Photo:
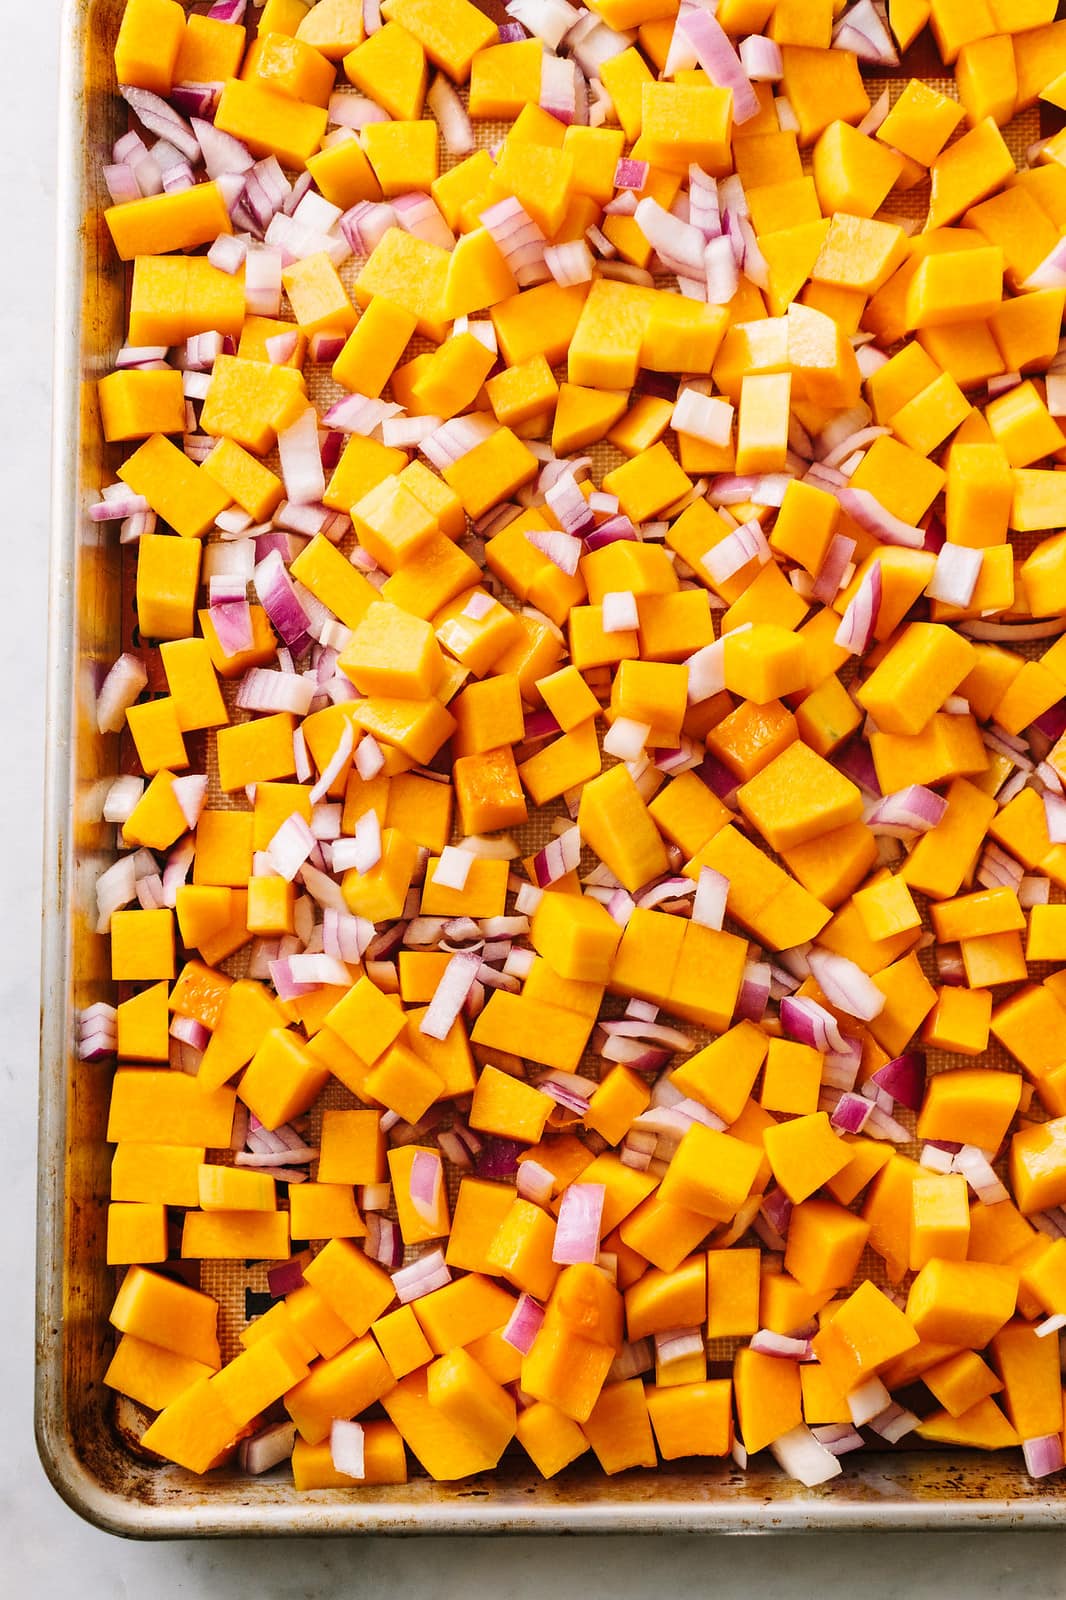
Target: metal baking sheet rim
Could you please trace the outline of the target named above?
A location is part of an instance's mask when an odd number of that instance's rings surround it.
[[[965,1452],[910,1452],[868,1457],[825,1490],[805,1491],[770,1468],[739,1473],[719,1462],[695,1472],[631,1473],[614,1479],[566,1474],[547,1483],[528,1473],[451,1485],[415,1478],[404,1487],[297,1494],[289,1482],[218,1475],[206,1479],[149,1464],[124,1442],[114,1426],[99,1379],[108,1330],[105,1299],[93,1294],[93,1264],[80,1218],[96,1196],[78,1197],[72,1177],[76,1160],[105,1157],[102,1140],[84,1127],[87,1106],[72,1048],[75,979],[74,930],[78,901],[75,824],[78,674],[86,613],[79,602],[86,551],[80,464],[89,439],[83,387],[91,355],[85,296],[100,283],[92,185],[98,160],[86,135],[94,60],[100,83],[123,0],[64,0],[60,44],[58,222],[44,832],[37,1257],[35,1428],[40,1461],[57,1492],[78,1515],[107,1532],[134,1538],[391,1533],[714,1533],[1048,1527],[1063,1523],[1066,1500],[1027,1478],[1016,1462]]]

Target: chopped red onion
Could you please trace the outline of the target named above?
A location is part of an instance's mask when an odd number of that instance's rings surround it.
[[[680,389],[671,417],[670,425],[677,432],[686,434],[705,442],[724,447],[729,444],[735,412],[733,405],[723,399],[702,394],[690,385]]]
[[[773,558],[759,522],[752,519],[738,527],[715,545],[702,557],[702,563],[715,585],[722,585],[739,572],[753,559],[764,565]]]
[[[209,121],[194,116],[191,120],[191,129],[201,150],[209,179],[217,179],[224,174],[243,174],[254,166],[254,158],[241,141],[217,128]]]
[[[271,1424],[253,1435],[242,1440],[238,1450],[237,1460],[241,1471],[250,1475],[260,1475],[285,1461],[291,1459],[295,1442],[296,1425],[288,1420]]]
[[[351,393],[332,405],[324,414],[323,425],[332,430],[369,437],[387,420],[397,415],[403,409],[394,403]]]
[[[427,103],[440,128],[441,135],[446,151],[455,156],[466,156],[473,151],[475,143],[472,127],[466,110],[455,89],[444,73],[437,73],[430,87],[427,96]]]
[[[567,287],[591,281],[593,275],[594,259],[584,239],[578,239],[547,247],[544,252],[544,262],[556,283]]]
[[[843,510],[861,527],[886,543],[921,549],[925,541],[925,530],[904,522],[887,511],[869,490],[846,487],[838,490],[837,497]]]
[[[507,14],[521,24],[528,33],[541,39],[547,46],[549,50],[556,51],[564,38],[577,24],[583,13],[563,0],[510,0],[506,7]]]
[[[580,1117],[587,1111],[594,1086],[586,1079],[577,1074],[556,1069],[551,1071],[538,1081],[536,1088],[560,1105]]]
[[[314,686],[301,676],[254,666],[246,672],[238,688],[237,705],[241,709],[264,713],[286,711],[302,717],[309,713],[314,696]]]
[[[442,1162],[438,1153],[419,1149],[414,1152],[409,1181],[409,1189],[411,1204],[423,1221],[430,1226],[435,1224],[444,1183]]]
[[[854,1134],[862,1131],[873,1109],[872,1103],[862,1096],[846,1092],[839,1097],[830,1115],[831,1125],[843,1132]]]
[[[701,866],[692,905],[692,921],[718,931],[723,927],[730,882],[724,875],[706,866]]]
[[[480,955],[476,952],[455,954],[451,957],[439,982],[429,1006],[419,1025],[419,1031],[426,1036],[442,1040],[446,1038],[460,1014],[478,974],[481,964]]]
[[[660,1023],[628,1018],[624,1019],[601,1020],[599,1025],[606,1035],[632,1040],[639,1040],[647,1044],[657,1045],[674,1052],[690,1053],[695,1047],[694,1042],[678,1029]]]
[[[759,113],[760,105],[744,67],[725,31],[710,12],[697,7],[682,8],[678,15],[676,29],[688,41],[699,63],[714,85],[732,90],[734,124],[741,125]]]
[[[907,840],[938,825],[946,812],[947,804],[946,800],[924,785],[912,785],[874,803],[867,812],[865,820],[873,832]]]
[[[370,1205],[368,1190],[380,1188],[390,1191],[386,1204],[391,1197],[391,1185],[366,1186],[363,1191],[363,1202],[367,1231],[365,1254],[391,1272],[400,1267],[403,1260],[404,1248],[401,1232],[397,1224],[379,1213],[384,1207]],[[379,1198],[371,1194],[370,1198]]]
[[[147,90],[131,86],[120,86],[119,91],[145,128],[171,144],[190,162],[197,162],[200,157],[200,147],[192,128],[178,112],[159,96]]]
[[[959,631],[971,638],[975,638],[999,645],[1023,645],[1033,638],[1054,638],[1059,634],[1066,634],[1066,616],[1056,616],[1045,622],[960,622]]]
[[[841,1463],[834,1454],[823,1446],[806,1425],[800,1424],[770,1444],[771,1452],[778,1464],[788,1475],[809,1488],[813,1488],[842,1473]]]
[[[544,1320],[544,1308],[527,1293],[522,1293],[519,1297],[512,1313],[502,1331],[501,1336],[503,1340],[524,1355],[528,1355]]]
[[[527,540],[566,575],[572,576],[576,574],[582,553],[582,540],[569,532],[564,531],[531,529],[526,531]]]
[[[739,267],[730,237],[724,234],[707,241],[704,250],[704,274],[707,302],[714,305],[727,305],[736,294],[739,280]]]
[[[897,1144],[903,1144],[911,1141],[912,1136],[906,1127],[879,1106],[875,1104],[867,1121],[864,1131],[875,1138],[888,1140]]]
[[[1023,1454],[1027,1471],[1032,1478],[1039,1479],[1060,1471],[1066,1463],[1064,1456],[1062,1435],[1057,1432],[1048,1435],[1022,1440]]]
[[[1048,835],[1052,844],[1066,843],[1066,799],[1046,789],[1042,796]]]
[[[970,604],[980,575],[983,562],[983,551],[945,541],[938,554],[932,578],[926,588],[926,594],[933,600],[963,609]]]
[[[584,1183],[579,1180],[569,1184],[563,1191],[552,1250],[552,1260],[563,1265],[595,1262],[599,1253],[599,1240],[606,1189],[604,1184]]]
[[[681,221],[650,196],[637,202],[633,215],[638,227],[648,242],[658,253],[667,269],[689,277],[702,277],[704,273],[704,253],[706,241],[701,230]]]
[[[358,1481],[365,1479],[365,1430],[359,1422],[335,1419],[331,1423],[330,1436],[330,1450],[332,1466],[336,1472]]]
[[[725,690],[724,657],[724,640],[717,639],[693,653],[686,662],[688,677],[688,702],[694,706]],[[737,781],[730,776],[731,786],[735,788]]]
[[[552,1197],[556,1182],[554,1172],[532,1159],[519,1162],[516,1182],[518,1193],[524,1198],[545,1206]]]
[[[834,637],[834,642],[853,655],[861,656],[868,650],[875,633],[882,600],[882,573],[880,561],[875,560],[861,581],[846,609]]]
[[[866,973],[847,957],[815,948],[810,953],[809,960],[812,973],[829,1002],[832,1006],[864,1021],[872,1020],[884,1010],[885,996]]]
[[[1009,1194],[996,1175],[987,1154],[976,1146],[964,1145],[953,1158],[953,1171],[961,1173],[982,1204],[991,1205],[1009,1199]]]
[[[856,548],[856,541],[844,535],[835,535],[831,541],[816,579],[810,590],[810,599],[827,606],[832,603],[843,584],[848,581]]]
[[[753,82],[777,82],[783,77],[783,61],[780,47],[773,39],[760,35],[752,34],[741,41],[739,48],[740,63],[749,80]]]
[[[751,1338],[749,1348],[759,1353],[777,1358],[806,1363],[812,1359],[812,1347],[809,1339],[786,1336],[767,1329],[760,1329]]]
[[[549,274],[543,258],[547,242],[544,234],[516,198],[507,197],[485,210],[481,216],[481,223],[487,229],[519,286],[523,287],[544,281]]]
[[[602,625],[604,633],[616,633],[636,630],[639,625],[636,595],[631,591],[612,591],[604,594],[602,601]]]
[[[892,1403],[891,1395],[879,1377],[873,1375],[848,1392],[847,1401],[853,1424],[857,1427],[861,1427],[882,1414]]]
[[[101,501],[89,507],[89,517],[92,522],[113,521],[122,521],[129,517],[146,514],[150,509],[147,500],[142,496],[134,494],[123,485],[116,485],[103,489]],[[116,370],[122,370],[122,363],[116,363]]]
[[[533,859],[533,868],[539,888],[545,888],[570,872],[576,870],[580,863],[581,841],[579,829],[575,826],[564,831],[537,852]]]
[[[434,467],[440,472],[467,454],[496,431],[495,420],[478,413],[468,413],[445,422],[433,433],[422,440],[420,447],[422,452]]]
[[[790,1038],[824,1052],[846,1052],[847,1044],[836,1020],[829,1011],[811,999],[792,996],[787,996],[781,1001],[780,1016],[783,1029]]]
[[[894,1100],[916,1112],[920,1110],[925,1092],[926,1064],[924,1055],[917,1051],[908,1051],[888,1063],[872,1075],[870,1081],[890,1094]]]
[[[391,1274],[394,1287],[401,1304],[408,1304],[437,1289],[445,1286],[453,1280],[441,1250],[437,1247],[411,1264]]]
[[[148,681],[148,674],[140,658],[131,652],[125,652],[117,658],[104,679],[97,698],[96,715],[98,729],[102,733],[121,731],[126,724],[126,711],[136,702]]]
[[[871,1429],[890,1444],[894,1444],[920,1426],[920,1420],[914,1413],[893,1402],[881,1413],[870,1420],[869,1425]]]

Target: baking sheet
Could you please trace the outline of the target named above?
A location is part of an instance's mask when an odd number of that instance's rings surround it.
[[[116,1285],[103,1250],[110,1151],[104,1140],[111,1065],[76,1062],[72,1043],[75,1010],[111,995],[106,941],[93,933],[94,881],[112,853],[113,830],[99,821],[101,796],[122,760],[119,740],[97,735],[93,712],[99,676],[117,653],[132,621],[113,534],[84,515],[102,483],[113,480],[121,451],[101,444],[93,381],[105,373],[122,338],[123,277],[103,221],[102,155],[123,127],[110,58],[123,0],[68,0],[63,26],[59,276],[57,304],[48,782],[45,825],[37,1384],[37,1433],[42,1459],[57,1489],[83,1516],[114,1531],[142,1537],[246,1533],[557,1531],[768,1531],[773,1529],[1043,1524],[1058,1520],[1058,1496],[1025,1476],[1017,1452],[991,1457],[965,1452],[864,1452],[825,1490],[805,1491],[770,1466],[740,1473],[727,1461],[604,1478],[590,1458],[545,1484],[518,1453],[493,1476],[444,1486],[414,1475],[408,1485],[297,1495],[284,1470],[255,1480],[226,1471],[204,1478],[147,1462],[131,1445],[137,1408],[119,1405],[100,1381],[113,1343],[107,1318]],[[262,1270],[208,1262],[203,1285],[221,1297],[223,1339],[231,1349]],[[1035,113],[1010,130],[1020,151],[1036,133]],[[899,212],[920,215],[924,190],[900,197]],[[594,463],[597,478],[614,460],[603,446]]]

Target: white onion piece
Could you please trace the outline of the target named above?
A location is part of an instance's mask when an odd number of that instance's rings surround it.
[[[123,825],[132,813],[144,792],[145,785],[144,780],[133,775],[124,775],[114,780],[104,798],[101,816],[105,822]]]
[[[464,891],[475,857],[470,851],[449,845],[444,847],[433,871],[432,881],[435,886],[459,892]]]
[[[318,437],[318,418],[314,407],[309,405],[295,422],[278,434],[278,446],[286,494],[292,504],[320,503],[325,490],[325,478]]]
[[[604,633],[616,633],[638,629],[639,621],[636,596],[630,591],[612,591],[604,594],[602,601],[602,625]]]
[[[568,4],[566,0],[509,0],[506,9],[507,14],[522,25],[529,33],[542,40],[550,50],[555,51],[581,18],[582,12]]]
[[[362,1481],[365,1477],[365,1430],[359,1422],[334,1419],[331,1424],[330,1435],[330,1451],[332,1465],[335,1471],[356,1481]]]
[[[584,239],[568,241],[559,245],[547,247],[544,252],[544,261],[553,279],[564,288],[591,281],[593,275],[594,259]]]
[[[926,594],[933,600],[963,609],[970,604],[980,575],[983,562],[983,550],[963,546],[946,541],[938,553],[932,578],[926,588]]]
[[[97,726],[101,733],[122,731],[126,721],[126,712],[136,701],[147,684],[148,674],[140,657],[126,651],[115,661],[104,680],[97,697],[96,714]]]
[[[638,201],[633,215],[638,227],[669,269],[691,277],[704,276],[704,253],[706,242],[701,231],[682,221],[663,208],[659,202],[649,196]]]
[[[670,425],[675,431],[687,434],[708,443],[723,447],[729,444],[735,412],[733,405],[718,397],[703,395],[689,385],[680,390],[672,413]]]
[[[729,889],[729,880],[722,874],[706,866],[701,866],[692,908],[692,922],[720,931],[723,926]]]
[[[843,1473],[841,1463],[829,1450],[822,1446],[807,1427],[802,1423],[772,1443],[770,1449],[779,1466],[790,1476],[809,1488],[815,1487]]]
[[[624,761],[635,761],[643,755],[651,729],[650,725],[637,722],[633,719],[619,716],[614,722],[602,741],[605,752]]]

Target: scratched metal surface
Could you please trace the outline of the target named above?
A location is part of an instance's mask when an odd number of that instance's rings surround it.
[[[114,849],[113,830],[99,821],[101,795],[125,758],[118,739],[98,736],[92,714],[98,676],[133,630],[131,566],[84,515],[100,484],[113,478],[119,451],[101,444],[93,381],[105,372],[122,337],[123,279],[102,222],[101,156],[120,129],[110,56],[123,0],[67,0],[60,102],[66,109],[61,151],[59,296],[57,318],[49,714],[50,750],[46,822],[39,1208],[37,1435],[42,1459],[58,1490],[81,1514],[104,1527],[136,1537],[293,1533],[549,1531],[725,1531],[1034,1525],[1060,1521],[1059,1496],[1025,1476],[1018,1454],[899,1450],[847,1458],[843,1476],[825,1490],[807,1491],[759,1463],[742,1475],[729,1462],[693,1463],[606,1479],[588,1459],[545,1484],[516,1450],[494,1475],[459,1485],[434,1484],[416,1472],[406,1486],[296,1495],[283,1470],[258,1480],[223,1471],[205,1478],[150,1463],[135,1447],[144,1416],[103,1388],[100,1380],[113,1344],[107,1319],[116,1278],[102,1263],[110,1151],[104,1140],[111,1068],[75,1062],[71,1043],[74,1010],[110,994],[106,941],[91,931],[94,880]],[[264,1269],[205,1262],[202,1287],[219,1296],[224,1353],[232,1353],[247,1307],[246,1292],[265,1289]],[[1037,132],[1035,114],[1026,114],[1008,133],[1019,158]],[[922,216],[926,192],[919,188],[892,204],[896,214]],[[544,841],[551,819],[539,816],[519,837],[526,849]],[[309,388],[319,404],[340,393],[318,367]],[[592,451],[596,478],[622,458],[605,445]],[[883,1282],[881,1258],[867,1255],[859,1271]],[[356,1104],[335,1083],[322,1104]],[[927,58],[913,65],[946,90],[951,80],[932,79]],[[711,1359],[728,1358],[732,1344],[718,1342]],[[479,130],[486,143],[504,131],[491,125]],[[989,1065],[1014,1067],[1001,1053],[989,1057]]]

